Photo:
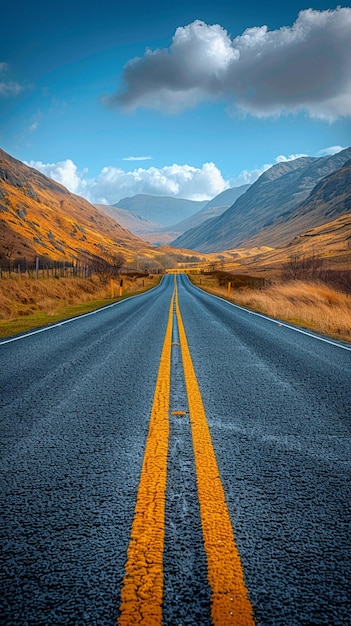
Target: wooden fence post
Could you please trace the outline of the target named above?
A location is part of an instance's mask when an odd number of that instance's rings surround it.
[[[111,298],[114,298],[114,283],[113,279],[110,279],[110,288]]]

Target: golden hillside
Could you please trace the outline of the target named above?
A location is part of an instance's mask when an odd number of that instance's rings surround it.
[[[266,251],[248,255],[239,259],[235,262],[225,262],[225,270],[238,270],[250,273],[267,273],[274,275],[281,273],[282,268],[294,260],[312,259],[319,261],[319,265],[325,269],[342,270],[349,270],[351,266],[351,212],[321,226],[316,227],[296,237],[289,245],[279,248],[266,249]]]
[[[211,267],[254,274],[263,272],[277,274],[290,259],[295,257],[306,258],[318,256],[323,259],[329,268],[346,269],[351,268],[351,214],[347,213],[333,221],[298,235],[288,245],[278,248],[259,247],[241,248],[208,254],[165,246],[156,247],[140,239],[107,215],[81,197],[70,193],[66,188],[0,150],[0,259],[14,261],[19,258],[32,261],[38,256],[57,261],[80,261],[84,263],[91,263],[99,259],[110,260],[114,255],[123,254],[126,265],[156,270],[168,267],[178,267],[197,266],[205,269]]]
[[[156,268],[161,267],[167,262],[177,264],[178,260],[186,262],[193,254],[166,247],[154,247],[131,233],[110,217],[81,197],[70,193],[66,188],[0,150],[0,258],[13,260],[17,258],[32,260],[37,256],[44,257],[57,261],[69,261],[78,260],[88,264],[97,259],[109,260],[116,254],[123,254],[127,264],[137,263],[146,267],[153,264]],[[200,253],[199,258],[205,257]]]
[[[35,170],[12,158],[4,152],[0,150],[0,213],[1,227],[0,254],[5,255],[8,245],[15,243],[15,255],[27,257],[35,255],[46,256],[56,260],[82,259],[87,261],[95,257],[106,257],[120,251],[129,256],[131,251],[139,249],[141,242],[134,235],[100,212],[84,199],[71,193],[61,185],[49,179]]]

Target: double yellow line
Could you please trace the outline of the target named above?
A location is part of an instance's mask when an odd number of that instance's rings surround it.
[[[161,357],[151,413],[149,429],[140,480],[122,590],[119,626],[158,626],[162,624],[164,530],[169,428],[169,412],[171,373],[172,329],[175,306],[186,387],[193,443],[197,482],[204,546],[207,559],[208,580],[211,590],[211,615],[214,626],[254,626],[252,609],[245,584],[240,557],[236,546],[232,527],[202,400],[190,353],[179,306],[177,286],[176,283],[170,305],[167,327]]]

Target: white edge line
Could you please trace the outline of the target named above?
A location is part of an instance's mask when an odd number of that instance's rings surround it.
[[[160,286],[163,280],[164,276],[163,276],[159,284],[154,287],[139,294],[133,296],[129,296],[112,304],[100,307],[90,312],[73,317],[51,325],[36,329],[36,330],[4,340],[5,341],[0,341],[0,346],[29,337],[33,335],[48,331],[61,326],[81,319],[98,313],[115,306],[121,304],[126,301],[139,297],[146,293],[150,292]]]
[[[188,279],[191,284],[196,288],[205,293],[224,302],[249,314],[254,315],[260,317],[280,326],[282,326],[310,337],[348,351],[351,351],[351,345],[350,347],[342,343],[338,343],[331,340],[310,332],[298,327],[292,326],[284,322],[254,311],[236,304],[226,299],[214,294],[208,292],[203,290],[199,287],[195,285]]]

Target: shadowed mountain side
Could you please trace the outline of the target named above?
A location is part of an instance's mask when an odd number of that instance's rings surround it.
[[[123,198],[113,205],[113,206],[127,210],[140,218],[155,222],[164,226],[170,226],[179,222],[191,216],[201,210],[207,203],[207,201],[195,201],[179,198],[163,196],[156,196],[144,194],[138,194],[134,196]]]
[[[262,242],[269,240],[272,246],[287,244],[291,242],[293,238],[310,229],[324,224],[329,222],[333,219],[351,212],[351,159],[344,166],[321,180],[315,187],[305,201],[300,204],[296,210],[292,212],[287,221],[283,218],[278,218],[272,226],[262,230],[263,231],[245,241],[245,245],[250,247],[262,245]]]
[[[208,202],[202,209],[190,217],[180,222],[167,226],[149,220],[128,210],[112,205],[95,205],[99,210],[114,218],[117,222],[131,231],[143,240],[159,245],[168,244],[187,230],[202,223],[208,219],[220,215],[241,195],[248,189],[250,185],[244,185],[239,187],[227,189]],[[159,201],[158,196],[153,196],[156,205]]]
[[[345,162],[351,158],[351,147],[332,156],[318,158],[304,157],[295,160],[277,164],[262,174],[256,182],[226,211],[220,216],[204,223],[198,227],[192,229],[172,242],[174,246],[206,252],[211,252],[243,246],[248,247],[247,242],[252,241],[254,236],[276,223],[279,218],[281,224],[290,219],[293,212],[307,197],[321,179],[343,166]],[[260,238],[260,245],[282,245],[287,242],[285,236],[280,239],[276,232],[273,243],[268,236]]]
[[[207,220],[217,217],[224,213],[236,200],[246,192],[250,185],[241,185],[243,186],[227,189],[208,202],[204,208],[189,218],[174,225],[173,231],[180,233],[185,233],[186,231],[203,223]]]

